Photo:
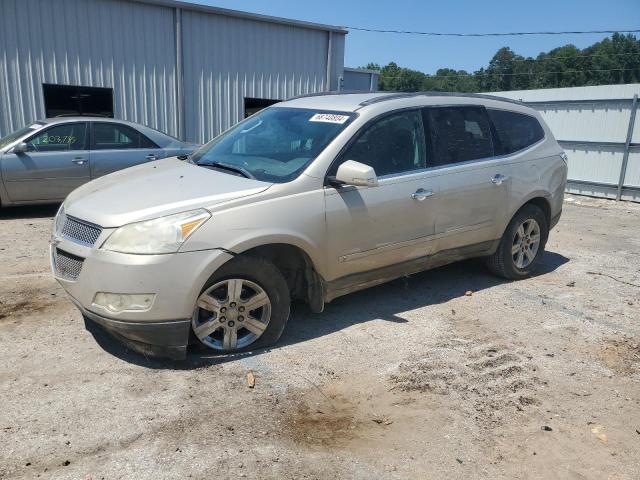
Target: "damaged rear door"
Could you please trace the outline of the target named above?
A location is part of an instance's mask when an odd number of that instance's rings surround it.
[[[483,106],[444,106],[425,108],[425,121],[432,150],[432,170],[438,174],[438,195],[432,203],[435,210],[435,234],[439,237],[437,250],[442,251],[464,247],[483,249],[503,232],[497,232],[499,221],[506,213],[510,180],[510,168],[505,159],[495,157],[490,122]]]

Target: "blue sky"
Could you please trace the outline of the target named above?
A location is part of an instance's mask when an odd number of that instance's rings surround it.
[[[304,0],[187,0],[196,3],[204,3],[221,7],[315,22],[346,26],[408,30],[454,32],[504,32],[508,31],[640,29],[640,0],[600,0],[472,1],[466,0],[454,1],[440,0],[435,2],[414,0],[324,0],[319,2]],[[534,56],[541,52],[570,43],[583,48],[601,39],[605,35],[583,35],[481,38],[442,38],[350,31],[346,41],[345,66],[359,67],[371,61],[384,65],[392,60],[403,66],[431,73],[441,66],[472,71],[487,64],[497,49],[507,45],[521,55]]]

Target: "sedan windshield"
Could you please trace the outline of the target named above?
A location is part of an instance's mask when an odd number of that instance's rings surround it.
[[[38,129],[44,125],[40,123],[35,123],[35,124],[22,128],[12,133],[11,133],[4,137],[0,138],[0,149],[5,147],[14,142],[20,138]]]
[[[264,181],[279,183],[287,182],[297,177],[344,128],[355,117],[354,113],[330,112],[304,109],[272,107],[255,114],[205,145],[193,154],[191,161],[202,166],[206,166]]]

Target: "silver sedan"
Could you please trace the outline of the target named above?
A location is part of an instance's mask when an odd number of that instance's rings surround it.
[[[112,172],[143,163],[168,157],[190,154],[198,145],[186,143],[151,128],[129,122],[100,117],[58,117],[35,122],[0,139],[0,206],[60,202],[74,189],[91,180]]]

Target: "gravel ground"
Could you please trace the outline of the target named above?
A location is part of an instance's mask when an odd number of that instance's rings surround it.
[[[554,478],[639,478],[640,451],[640,205],[569,196],[559,226],[552,232],[542,266],[535,278],[508,283],[489,275],[478,261],[462,262],[335,300],[322,315],[311,314],[303,305],[295,306],[285,335],[274,349],[233,357],[191,355],[185,363],[154,361],[129,352],[105,336],[94,337],[84,330],[81,318],[48,271],[47,242],[55,207],[2,210],[0,219],[0,478],[104,479],[225,478],[295,479]],[[255,372],[255,388],[247,388],[247,372]]]

